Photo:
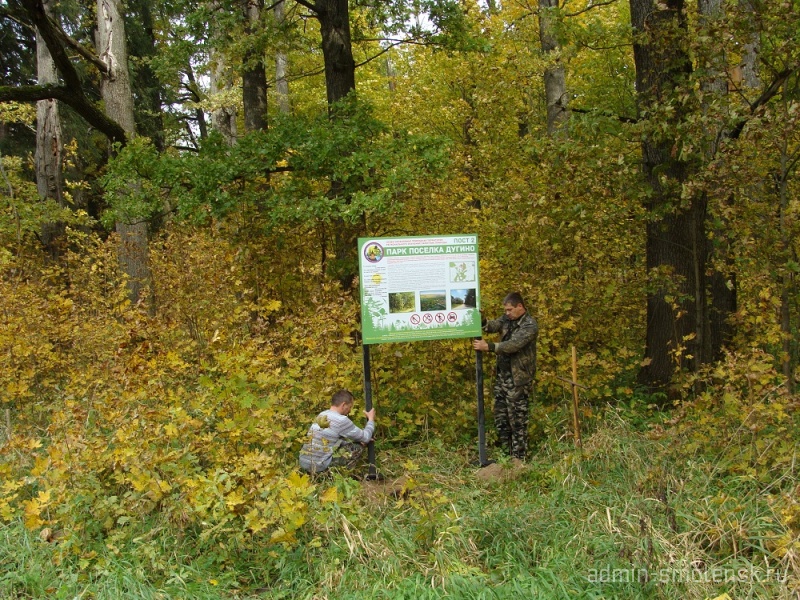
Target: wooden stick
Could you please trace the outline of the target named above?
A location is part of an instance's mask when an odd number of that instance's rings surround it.
[[[575,443],[577,447],[582,448],[578,410],[579,399],[578,396],[577,365],[577,356],[576,347],[572,345],[572,376],[573,404],[573,420]]]

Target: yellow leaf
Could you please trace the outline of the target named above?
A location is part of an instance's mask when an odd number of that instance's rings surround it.
[[[227,506],[229,510],[235,510],[236,506],[243,504],[246,501],[240,489],[237,489],[232,492],[226,496],[225,501]]]
[[[273,312],[278,311],[281,307],[282,303],[278,300],[273,300],[266,304],[267,305],[263,308],[268,312]]]
[[[39,492],[37,497],[25,502],[24,505],[24,521],[27,528],[34,529],[44,524],[44,522],[40,517],[42,510],[44,510],[49,502],[50,498],[50,490]]]
[[[320,496],[320,501],[324,503],[333,502],[338,502],[338,491],[335,487],[331,486]]]
[[[277,528],[271,535],[270,541],[274,543],[291,543],[295,541],[295,537],[294,532],[288,532],[281,528]]]
[[[293,488],[297,492],[303,492],[307,491],[310,486],[310,480],[308,476],[295,471],[286,480],[290,487]]]

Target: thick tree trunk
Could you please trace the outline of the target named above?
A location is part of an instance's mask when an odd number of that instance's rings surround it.
[[[224,54],[212,47],[210,51],[210,96],[214,107],[211,111],[211,125],[213,129],[221,134],[229,146],[235,145],[237,140],[237,118],[236,107],[222,100],[225,94],[233,88],[234,73]],[[221,10],[218,1],[214,0],[211,4],[214,11]],[[224,33],[218,27],[214,27],[212,35],[216,36]]]
[[[737,307],[736,277],[732,267],[733,261],[726,236],[717,236],[717,243],[713,246],[704,240],[708,248],[708,261],[715,264],[708,281],[708,301],[698,305],[697,362],[701,364],[711,362],[722,357],[723,348],[731,341],[734,331],[730,320]],[[722,54],[714,44],[706,50],[711,53],[704,61],[709,71],[701,84],[706,108],[713,98],[720,98],[728,95],[728,67]],[[712,33],[724,14],[722,0],[698,0],[698,8],[702,25]],[[706,135],[707,142],[705,155],[709,162],[717,156],[719,140],[729,138],[729,131],[717,131],[718,124],[711,123]],[[708,199],[704,196],[701,201],[705,204]]]
[[[53,99],[37,101],[37,127],[35,159],[38,195],[42,199],[52,199],[62,208],[64,204],[63,189],[61,124],[57,101]],[[54,61],[40,33],[36,34],[38,83],[44,85],[58,83],[58,76]],[[42,224],[41,241],[50,254],[54,256],[59,253],[59,241],[63,239],[64,225],[58,222],[50,222]],[[52,3],[48,0],[43,3],[45,13],[52,17]]]
[[[569,116],[565,69],[558,56],[560,46],[555,34],[556,15],[559,5],[559,0],[539,0],[539,13],[540,41],[542,53],[551,64],[545,68],[544,81],[547,115],[547,131],[550,136],[556,136],[566,132],[566,126]]]
[[[349,21],[349,9],[347,0],[318,0],[315,5],[321,29],[322,46],[325,69],[326,88],[329,111],[332,119],[347,117],[335,105],[355,89],[355,61],[353,57]],[[350,290],[358,270],[357,250],[357,239],[363,228],[363,224],[352,224],[342,219],[336,219],[334,223],[334,258],[326,266],[327,273],[338,279],[344,290]],[[333,180],[328,195],[334,197],[340,196],[342,192],[340,182]]]
[[[287,77],[288,65],[288,57],[286,53],[282,48],[278,48],[275,55],[276,65],[276,82],[277,102],[279,111],[284,114],[288,114],[291,110],[288,81]],[[275,4],[273,11],[276,24],[279,28],[284,24],[285,18],[285,2],[282,0]]]
[[[123,127],[129,137],[135,136],[135,124],[132,91],[130,83],[124,23],[120,0],[97,0],[97,48],[99,56],[108,67],[108,75],[102,79],[101,91],[107,114]],[[128,277],[128,287],[129,297],[132,303],[138,302],[144,289],[149,286],[152,292],[149,258],[148,223],[142,219],[128,220],[123,219],[116,223],[116,229],[120,239],[118,252],[121,267]]]
[[[128,67],[128,57],[121,0],[97,0],[97,48],[99,57],[107,66],[109,74],[101,80],[101,92],[105,106],[106,113],[124,128],[129,138],[135,134],[135,126],[133,100]]]
[[[257,43],[255,47],[251,47],[246,51],[243,72],[242,71],[243,93],[244,123],[246,132],[257,131],[265,131],[267,127],[267,84],[263,53]],[[261,13],[263,6],[262,0],[242,0],[243,13],[246,20],[246,31],[250,33],[257,32],[260,26]]]
[[[758,67],[758,56],[760,49],[760,39],[757,31],[752,31],[744,42],[742,48],[742,79],[745,86],[752,90],[760,88],[761,84]],[[755,12],[753,7],[752,0],[740,0],[739,4],[743,11],[751,14]]]
[[[697,345],[698,317],[698,307],[705,305],[705,217],[701,200],[695,200],[688,208],[675,211],[648,224],[646,231],[646,265],[657,287],[647,297],[646,364],[640,371],[639,381],[654,391],[666,388],[677,368],[695,368],[700,350]],[[656,170],[653,164],[645,165],[656,199],[648,207],[651,213],[664,209],[664,203],[670,200],[669,193],[656,182],[660,174],[676,182],[683,182],[687,176],[682,165],[660,162],[655,165],[663,168]]]
[[[648,294],[645,362],[639,374],[639,382],[652,389],[665,389],[683,358],[696,353],[695,340],[697,332],[698,304],[704,302],[706,252],[705,235],[705,207],[700,200],[693,200],[688,207],[681,205],[681,185],[687,177],[687,166],[676,157],[673,148],[677,140],[649,133],[642,142],[643,173],[652,191],[647,207],[652,217],[646,231],[646,260],[648,271],[655,279],[656,289]],[[682,0],[630,0],[631,18],[634,34],[634,60],[636,69],[637,102],[641,118],[647,119],[657,104],[670,98],[689,72],[690,63],[684,46],[686,27]],[[669,285],[659,279],[666,276],[672,280]],[[673,118],[676,125],[682,116],[679,112]]]
[[[135,107],[135,114],[139,133],[151,139],[158,150],[163,151],[165,147],[162,105],[162,92],[161,85],[148,60],[158,54],[154,28],[151,0],[128,0],[127,4],[130,14],[135,15],[135,27],[132,32],[129,26],[127,34],[131,56],[146,59],[140,60],[135,73],[134,87],[137,93],[138,100]]]
[[[320,22],[324,63],[327,98],[329,108],[356,89],[355,78],[355,63],[352,52],[351,36],[349,22],[349,9],[347,0],[319,0],[316,4],[318,18]]]
[[[216,107],[211,111],[211,118],[212,128],[221,134],[229,146],[235,145],[237,136],[236,113],[235,107],[220,103],[215,99],[214,103]],[[213,98],[219,98],[226,91],[231,89],[232,85],[227,66],[221,53],[212,51],[212,67],[210,81],[210,93]]]

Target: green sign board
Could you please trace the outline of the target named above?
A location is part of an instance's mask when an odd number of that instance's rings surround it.
[[[359,252],[362,327],[363,343],[369,344],[455,338],[477,337],[481,335],[480,300],[478,269],[478,240],[476,235],[457,235],[386,238],[362,238],[358,240]]]

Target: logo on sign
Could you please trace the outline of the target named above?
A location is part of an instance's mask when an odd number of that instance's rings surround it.
[[[375,241],[366,245],[364,249],[364,255],[367,261],[371,263],[376,263],[380,261],[383,257],[384,253],[383,247]]]

